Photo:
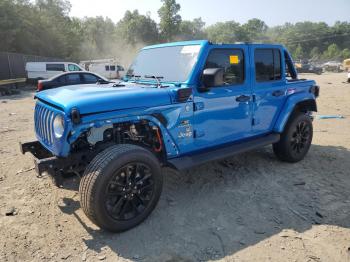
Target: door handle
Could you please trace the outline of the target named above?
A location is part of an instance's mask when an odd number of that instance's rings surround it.
[[[272,95],[276,97],[284,95],[285,92],[282,90],[277,90],[273,92],[272,91]]]
[[[248,102],[250,100],[250,96],[243,95],[239,95],[241,96],[236,97],[236,101],[239,102]]]

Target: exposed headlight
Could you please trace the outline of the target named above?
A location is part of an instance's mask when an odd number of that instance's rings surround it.
[[[56,138],[61,138],[64,132],[64,120],[62,116],[60,115],[56,115],[54,120],[53,127],[54,133]]]

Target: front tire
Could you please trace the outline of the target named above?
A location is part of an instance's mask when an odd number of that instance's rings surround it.
[[[148,217],[155,207],[161,194],[163,181],[160,165],[158,160],[152,153],[141,147],[127,144],[113,146],[98,154],[87,167],[81,180],[79,189],[82,208],[89,219],[98,226],[109,231],[118,232],[124,231],[136,226]]]
[[[294,163],[299,161],[303,159],[307,153],[311,145],[313,134],[313,127],[311,117],[301,112],[297,112],[292,115],[287,124],[282,134],[279,142],[273,144],[273,150],[276,156],[281,160],[287,162]]]

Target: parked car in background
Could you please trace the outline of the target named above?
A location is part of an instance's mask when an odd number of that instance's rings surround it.
[[[27,78],[29,82],[36,82],[39,80],[43,79],[47,79],[63,72],[84,71],[84,69],[77,64],[76,63],[68,62],[27,62],[26,65],[25,69],[27,74]]]
[[[324,63],[323,66],[324,71],[335,72],[341,72],[343,71],[343,67],[342,63],[335,61],[331,61]]]
[[[298,62],[295,63],[295,66],[298,72],[301,73],[311,73],[318,74],[318,75],[322,74],[323,69],[322,68],[322,67],[317,66],[314,64],[309,62],[309,61],[306,60],[304,61],[305,60]]]
[[[125,71],[124,67],[119,64],[115,59],[99,59],[101,60],[97,60],[81,61],[80,63],[85,69],[91,72],[93,72],[103,76],[109,79],[120,79],[124,77]]]
[[[45,90],[69,85],[86,84],[91,84],[99,82],[102,83],[109,83],[109,81],[105,78],[97,74],[89,72],[83,71],[81,72],[72,72],[62,73],[51,78],[46,80],[40,80],[38,81],[37,92]]]

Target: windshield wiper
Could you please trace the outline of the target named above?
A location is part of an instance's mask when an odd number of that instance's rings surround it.
[[[142,76],[140,75],[130,74],[126,74],[127,77],[134,78],[135,83],[137,80],[138,82],[138,79]]]
[[[151,78],[156,80],[157,82],[157,87],[160,87],[158,88],[162,87],[162,85],[160,81],[160,79],[161,79],[165,78],[162,76],[148,75],[143,76],[146,78]]]

